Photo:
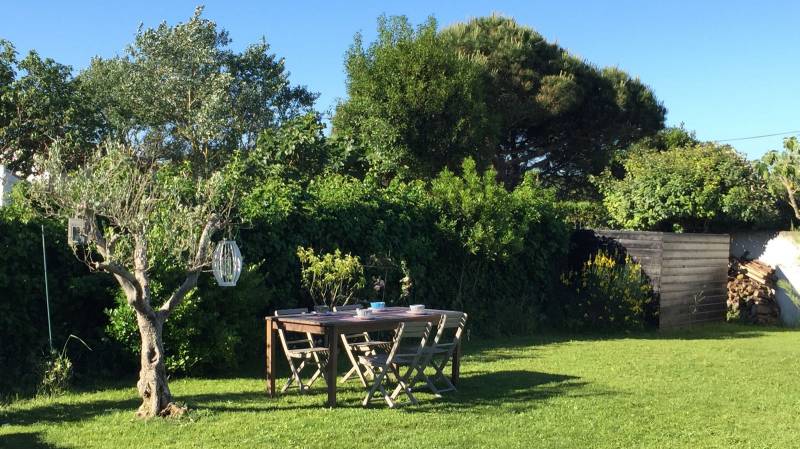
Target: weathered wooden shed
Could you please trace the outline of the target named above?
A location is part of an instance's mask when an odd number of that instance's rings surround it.
[[[597,230],[595,234],[613,239],[620,243],[631,257],[640,263],[651,281],[654,289],[659,294],[659,325],[661,329],[680,327],[702,322],[723,321],[726,315],[727,283],[727,276],[730,247],[730,236],[726,234],[688,234],[638,231]]]

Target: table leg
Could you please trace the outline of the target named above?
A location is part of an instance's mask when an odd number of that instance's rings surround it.
[[[275,348],[275,331],[273,327],[272,319],[267,318],[266,321],[266,370],[267,392],[270,397],[275,397],[275,377],[276,371]]]
[[[336,407],[338,355],[338,343],[339,337],[337,329],[333,326],[327,328],[325,333],[329,356],[326,368],[327,373],[326,377],[327,383],[327,394],[328,392],[327,405],[330,407]]]
[[[461,351],[461,342],[459,342],[452,356],[451,371],[451,381],[453,385],[457,385],[460,375]]]

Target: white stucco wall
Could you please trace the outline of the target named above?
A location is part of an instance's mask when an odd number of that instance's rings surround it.
[[[6,205],[8,201],[8,196],[13,186],[19,179],[8,172],[3,165],[0,165],[0,207]]]
[[[793,287],[793,291],[786,291],[778,288],[776,292],[776,298],[781,310],[781,319],[786,325],[800,326],[800,305],[791,300],[793,295],[796,299],[800,290],[800,232],[785,232],[754,232],[731,234],[731,255],[738,257],[745,256],[759,260],[775,268],[778,279],[786,280]]]

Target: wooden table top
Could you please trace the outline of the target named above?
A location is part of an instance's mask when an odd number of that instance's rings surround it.
[[[368,325],[371,323],[398,323],[404,321],[439,321],[442,315],[448,311],[432,309],[427,309],[422,313],[412,313],[408,307],[387,307],[378,311],[373,311],[372,317],[368,319],[358,318],[355,311],[347,311],[323,313],[318,313],[312,312],[298,315],[271,316],[266,318],[277,322],[324,327],[339,326],[350,326]]]

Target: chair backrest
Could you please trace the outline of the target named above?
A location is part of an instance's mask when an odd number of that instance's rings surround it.
[[[338,312],[349,311],[353,311],[364,308],[361,304],[352,304],[348,305],[344,305],[336,306],[334,307],[334,311]]]
[[[305,335],[305,337],[298,340],[289,340],[284,329],[278,328],[279,339],[284,350],[287,354],[289,350],[298,346],[310,347],[314,347],[314,343],[312,335],[309,333],[291,332],[290,335]],[[279,309],[274,311],[274,316],[278,317],[283,316],[294,316],[308,313],[308,308],[294,308],[292,309]]]
[[[456,328],[462,326],[462,320],[464,325],[467,318],[467,314],[463,312],[447,311],[442,314],[442,318],[440,322],[439,326],[445,328]]]
[[[330,307],[326,305],[318,305],[314,307],[314,311],[318,313],[326,313],[331,311]]]
[[[398,338],[422,338],[428,336],[433,323],[427,322],[414,321],[416,322],[402,322],[398,330]]]
[[[468,316],[466,313],[448,311],[442,314],[433,344],[440,346],[454,346],[458,344],[461,338],[465,328]]]
[[[283,309],[275,310],[274,312],[274,316],[281,316],[300,315],[308,312],[308,308],[295,308],[293,309]]]
[[[416,321],[412,322],[401,322],[395,333],[393,346],[389,354],[389,360],[394,360],[396,357],[401,356],[406,358],[413,357],[413,363],[416,364],[423,352],[427,344],[433,324],[430,322],[423,322]],[[409,344],[408,339],[413,341]]]

